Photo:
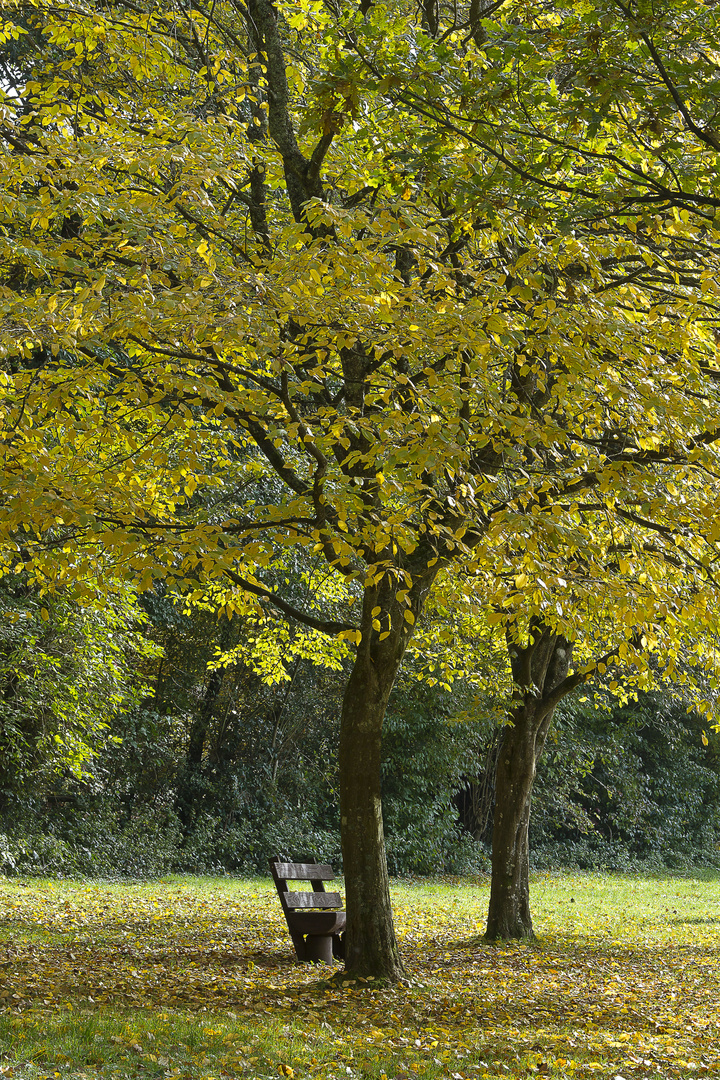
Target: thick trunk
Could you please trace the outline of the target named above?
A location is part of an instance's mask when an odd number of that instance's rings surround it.
[[[510,650],[514,681],[516,688],[508,725],[504,730],[497,764],[492,851],[492,877],[486,936],[490,940],[534,937],[529,892],[529,831],[532,791],[537,766],[557,702],[577,684],[577,679],[568,675],[572,645],[546,627],[538,624],[531,628],[529,643],[524,648],[512,642]]]
[[[358,657],[346,689],[341,722],[340,751],[340,794],[341,828],[348,925],[345,939],[346,969],[353,974],[397,979],[403,972],[395,935],[389,891],[380,790],[380,764],[382,727],[387,701],[394,679],[392,671],[379,671],[364,650]]]
[[[345,961],[347,974],[396,980],[402,975],[403,969],[395,935],[390,898],[381,803],[381,753],[382,727],[388,700],[411,632],[411,624],[405,617],[406,609],[418,616],[431,579],[413,588],[409,597],[410,607],[398,603],[395,596],[398,586],[386,583],[365,590],[362,625],[363,636],[345,693],[341,719],[339,755],[341,830],[346,895],[347,927],[345,939]],[[373,613],[379,610],[382,630],[373,629]]]
[[[529,898],[529,827],[532,790],[537,760],[539,756],[538,739],[544,742],[532,702],[527,702],[513,711],[511,724],[504,729],[496,773],[495,806],[492,843],[492,867],[491,890],[486,937],[493,939],[530,938],[534,937]]]

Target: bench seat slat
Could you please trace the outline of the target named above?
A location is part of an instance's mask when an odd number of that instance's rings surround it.
[[[340,934],[346,930],[346,911],[327,911],[291,910],[287,912],[287,919],[289,927],[302,934]]]
[[[276,877],[281,880],[305,880],[310,881],[317,880],[322,881],[333,880],[335,876],[332,867],[328,864],[285,863],[279,862],[274,864]]]
[[[286,892],[284,896],[288,908],[342,908],[342,900],[339,893],[327,892]]]

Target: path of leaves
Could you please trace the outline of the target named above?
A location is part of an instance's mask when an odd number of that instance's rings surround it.
[[[558,1076],[673,1077],[720,1073],[720,901],[703,896],[689,916],[670,907],[661,882],[640,918],[621,911],[600,912],[548,903],[544,910],[544,934],[539,945],[487,946],[478,941],[478,922],[486,903],[485,887],[458,884],[432,896],[407,886],[396,898],[396,918],[409,978],[407,985],[377,990],[366,984],[327,989],[315,968],[296,964],[273,890],[266,884],[188,882],[135,886],[0,885],[0,1052],[0,1075],[78,1076],[257,1077],[410,1077]],[[76,1033],[75,1050],[61,1052],[62,1032]]]

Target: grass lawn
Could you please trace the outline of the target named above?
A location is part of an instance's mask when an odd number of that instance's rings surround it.
[[[140,884],[0,880],[0,1078],[107,1080],[296,1077],[322,1080],[517,1077],[687,1077],[720,1072],[720,876],[648,877],[590,874],[537,875],[531,888],[538,943],[491,946],[480,942],[488,900],[487,879],[393,884],[396,922],[408,974],[408,984],[375,990],[370,983],[328,989],[321,968],[297,964],[271,881],[181,877]]]

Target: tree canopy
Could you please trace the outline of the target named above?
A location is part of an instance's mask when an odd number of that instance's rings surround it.
[[[688,654],[710,664],[716,610],[718,401],[716,179],[706,165],[718,146],[713,124],[717,14],[712,6],[576,1],[565,8],[524,2],[400,5],[220,0],[210,6],[180,2],[165,11],[134,4],[44,4],[5,4],[0,230],[0,345],[4,359],[2,553],[6,570],[27,572],[43,590],[102,577],[107,561],[148,587],[155,577],[171,577],[232,613],[252,599],[357,648],[344,706],[340,750],[351,969],[393,976],[400,970],[389,911],[379,803],[379,737],[388,694],[423,605],[440,572],[510,644],[519,714],[533,698],[533,724],[543,725],[570,687],[621,662],[647,681],[654,652],[672,677]],[[327,589],[303,600],[285,593],[283,567],[298,546],[327,565]]]

